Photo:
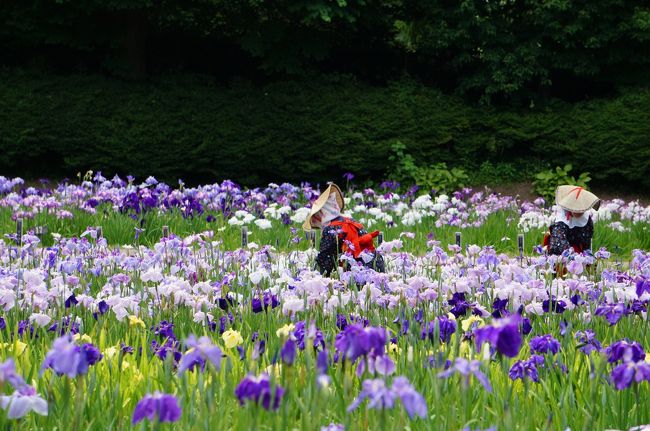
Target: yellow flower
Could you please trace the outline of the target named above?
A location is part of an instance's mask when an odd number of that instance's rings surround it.
[[[129,315],[129,322],[130,326],[140,325],[143,328],[145,328],[145,324],[141,319],[134,315]]]
[[[232,330],[227,330],[222,334],[222,338],[224,341],[226,348],[230,349],[235,347],[238,345],[243,343],[243,339],[241,335],[238,331]]]
[[[476,321],[478,323],[477,327],[483,326],[484,323],[482,318],[478,316],[474,315],[473,315],[468,318],[463,320],[461,326],[463,330],[464,331],[468,331]]]
[[[115,346],[111,346],[113,347],[106,348],[103,353],[105,358],[108,360],[112,359],[116,354],[118,352],[118,348]]]
[[[402,349],[396,344],[394,343],[390,343],[388,349],[389,353],[397,353],[398,355],[401,354]]]
[[[650,352],[648,353],[646,353],[645,360],[646,362],[650,362]]]
[[[277,379],[279,379],[281,374],[282,368],[282,364],[278,362],[275,364],[270,365],[266,368],[266,372]]]
[[[450,312],[448,313],[448,317],[450,320],[454,320],[454,321],[456,320],[456,316],[452,313]]]
[[[461,356],[468,356],[470,353],[471,348],[469,343],[466,341],[464,341],[460,343],[459,354]]]
[[[276,336],[284,338],[288,338],[291,332],[295,329],[295,325],[292,323],[288,324],[287,324],[280,328],[276,331]]]
[[[22,342],[18,340],[17,340],[12,344],[8,343],[4,343],[0,344],[0,348],[9,350],[10,348],[12,353],[19,354],[23,354],[27,348],[27,344]]]
[[[73,339],[74,341],[78,341],[81,340],[81,342],[86,343],[92,343],[92,341],[91,337],[86,334],[80,335],[82,334],[77,333],[73,335]]]

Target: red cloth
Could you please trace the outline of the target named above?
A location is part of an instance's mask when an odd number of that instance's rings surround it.
[[[359,230],[363,229],[363,224],[347,218],[340,221],[334,221],[329,224],[332,226],[340,226],[343,232],[339,234],[339,238],[343,239],[342,252],[351,251],[354,258],[358,258],[363,251],[375,252],[373,240],[379,233],[379,231],[375,231],[359,236]]]

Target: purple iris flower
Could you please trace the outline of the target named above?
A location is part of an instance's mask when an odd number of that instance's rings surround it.
[[[555,354],[560,350],[561,346],[558,340],[553,337],[549,334],[545,334],[547,335],[537,336],[532,338],[529,343],[530,348],[532,352],[543,354],[549,352]]]
[[[297,345],[300,350],[305,350],[305,337],[313,339],[313,347],[316,349],[325,347],[325,343],[323,334],[321,330],[317,328],[314,321],[311,321],[307,327],[307,321],[300,321],[295,324],[295,328],[292,334],[296,341]]]
[[[385,329],[380,327],[371,327],[363,328],[360,324],[356,323],[348,326],[344,330],[337,335],[335,341],[335,348],[353,362],[359,357],[369,355],[379,356],[383,355],[387,338]]]
[[[442,372],[437,375],[440,378],[447,378],[456,373],[458,373],[465,377],[465,381],[466,385],[469,385],[469,378],[473,374],[488,392],[492,392],[492,387],[487,377],[480,369],[480,361],[476,360],[469,361],[463,358],[456,358],[452,366],[447,370]]]
[[[565,311],[566,307],[566,303],[562,300],[557,300],[554,296],[550,298],[552,299],[544,300],[542,304],[543,311],[547,313],[553,311],[559,314],[561,314]]]
[[[465,293],[454,293],[452,297],[448,302],[452,307],[449,311],[457,318],[461,317],[466,315],[467,311],[472,307],[465,299]]]
[[[522,341],[522,337],[519,328],[520,316],[513,315],[507,318],[497,320],[494,325],[478,328],[474,330],[474,335],[478,350],[484,342],[490,343],[498,352],[510,357],[516,357],[521,347]]]
[[[259,376],[255,376],[249,375],[242,380],[235,389],[235,393],[241,405],[244,405],[247,400],[258,404],[261,402],[263,408],[267,410],[277,410],[284,394],[284,389],[278,385],[275,386],[275,391],[272,390],[269,377],[266,373]]]
[[[62,336],[68,332],[73,335],[79,333],[80,326],[77,322],[73,320],[68,316],[64,316],[60,322],[54,322],[48,329],[49,332],[58,332]]]
[[[343,178],[347,180],[348,181],[350,181],[354,178],[354,174],[350,173],[351,172],[347,172],[343,174]]]
[[[389,389],[383,380],[379,379],[369,380],[365,380],[362,385],[362,389],[357,397],[347,409],[348,412],[355,410],[364,400],[368,399],[368,408],[377,409],[390,409],[394,407],[396,398],[400,400],[410,418],[417,416],[425,419],[427,415],[427,407],[425,399],[420,393],[415,390],[406,377],[401,376],[394,379],[392,387]]]
[[[415,389],[410,383],[406,377],[401,376],[394,378],[392,386],[392,390],[402,403],[407,413],[411,419],[416,415],[422,418],[427,418],[427,406],[424,397],[418,392]]]
[[[316,360],[316,367],[320,375],[321,374],[325,374],[327,373],[329,360],[327,351],[323,350],[322,350],[318,352]]]
[[[157,392],[144,396],[137,404],[133,412],[132,424],[137,424],[145,418],[152,422],[157,418],[159,422],[175,422],[180,419],[182,412],[177,399],[174,395]]]
[[[394,392],[387,387],[384,380],[380,379],[367,379],[362,384],[362,389],[357,397],[347,409],[348,413],[354,410],[366,399],[369,399],[368,407],[374,409],[389,409],[394,407],[395,400],[396,396]]]
[[[537,366],[539,365],[543,365],[544,361],[544,357],[537,355],[532,355],[528,360],[522,361],[523,360],[516,361],[510,369],[509,374],[510,379],[514,380],[519,379],[526,380],[524,379],[528,378],[535,382],[539,382],[539,378]]]
[[[151,344],[151,348],[153,352],[160,360],[165,361],[168,355],[171,355],[175,364],[179,362],[182,358],[182,354],[179,350],[180,344],[181,343],[176,340],[169,338],[162,344],[160,344],[154,339]]]
[[[636,362],[644,360],[646,355],[642,346],[637,342],[629,342],[626,340],[620,340],[607,347],[605,351],[608,357],[608,362],[613,363],[620,361],[624,363],[629,362]]]
[[[106,301],[102,300],[97,304],[99,313],[102,314],[106,313],[109,309],[109,307]]]
[[[622,390],[630,386],[634,382],[639,383],[643,381],[647,381],[650,382],[650,363],[643,361],[639,361],[637,362],[627,362],[619,365],[612,370],[611,379],[617,390]]]
[[[163,338],[169,338],[175,340],[177,339],[173,331],[174,324],[163,319],[157,326],[151,328],[155,335],[157,335]]]
[[[505,317],[509,314],[507,309],[507,305],[509,301],[509,299],[507,298],[502,300],[498,298],[494,300],[493,305],[493,309],[492,316],[495,318],[500,318]]]
[[[440,342],[447,343],[449,342],[452,335],[456,332],[457,328],[457,324],[455,320],[450,319],[446,316],[439,316],[435,322],[431,322],[423,327],[421,334],[421,339],[424,339],[428,337],[431,342],[433,341],[437,323],[438,334]]]
[[[600,342],[595,338],[595,332],[589,329],[584,330],[586,331],[577,331],[574,336],[579,344],[578,349],[584,353],[588,355],[595,350],[600,351],[602,350],[602,346]]]
[[[251,305],[253,313],[258,313],[262,311],[268,311],[269,307],[273,309],[279,306],[280,302],[277,297],[277,296],[267,292],[265,292],[261,299],[258,297],[254,297],[251,301]]]
[[[650,278],[642,277],[636,282],[636,293],[638,297],[641,297],[645,292],[650,293]]]
[[[78,304],[78,301],[73,293],[65,300],[65,308],[70,308],[70,307]]]
[[[9,358],[4,362],[0,364],[0,387],[6,382],[10,384],[16,389],[20,388],[26,384],[23,378],[16,372],[15,368],[15,364],[13,359]]]
[[[204,336],[197,339],[192,333],[184,343],[191,349],[181,358],[177,372],[182,373],[197,366],[198,365],[202,367],[206,362],[212,363],[217,372],[220,368],[222,354],[220,349],[212,343],[212,340],[208,337]]]
[[[30,324],[28,320],[22,320],[18,322],[18,333],[19,337],[23,337],[26,331],[29,330],[29,336],[33,336],[34,332],[34,328],[32,324]]]
[[[627,310],[624,304],[620,303],[616,304],[603,304],[598,306],[594,314],[600,316],[604,316],[611,326],[615,325],[623,316],[627,314]]]
[[[523,335],[528,335],[532,330],[532,325],[530,320],[528,317],[524,317],[526,318],[523,318],[520,327],[521,325],[521,330]]]
[[[93,365],[101,360],[102,356],[98,349],[92,344],[86,344],[79,346],[75,344],[70,336],[64,336],[54,340],[51,350],[47,354],[42,365],[41,374],[48,368],[52,368],[57,374],[62,375],[64,374],[71,378],[84,374],[88,371],[89,366]]]
[[[120,343],[121,349],[123,355],[128,354],[133,354],[134,350],[133,351],[133,347],[129,346],[124,343]]]
[[[296,355],[297,354],[296,343],[292,339],[288,339],[283,346],[280,352],[281,357],[283,362],[288,365],[292,365],[295,361]]]
[[[103,357],[103,355],[97,347],[90,343],[87,343],[81,346],[82,353],[85,357],[86,361],[89,366],[93,365],[100,361]]]

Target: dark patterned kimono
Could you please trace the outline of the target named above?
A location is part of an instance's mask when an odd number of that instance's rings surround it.
[[[322,274],[329,277],[332,271],[339,264],[339,254],[345,238],[339,236],[339,226],[325,226],[322,231],[319,252],[316,258],[316,262],[319,270]],[[361,258],[355,259],[366,267],[373,269],[378,272],[385,272],[385,264],[382,256],[375,252],[372,260],[366,263]],[[361,236],[367,233],[364,229],[360,229],[358,234]],[[344,219],[341,217],[337,217],[334,221]]]
[[[591,242],[593,235],[593,222],[590,216],[586,225],[578,228],[578,226],[571,228],[566,224],[562,222],[557,222],[550,226],[549,253],[555,255],[559,255],[572,246],[576,252],[582,252],[591,248]]]

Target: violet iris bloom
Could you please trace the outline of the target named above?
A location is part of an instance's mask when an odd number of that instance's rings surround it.
[[[611,326],[615,325],[623,316],[627,314],[627,310],[624,304],[620,303],[616,304],[605,304],[598,306],[594,314],[598,316],[602,316],[606,318],[610,325]]]
[[[150,421],[153,421],[157,418],[159,422],[175,422],[180,419],[182,412],[177,399],[174,395],[155,392],[154,394],[146,395],[137,403],[133,413],[132,424],[136,424],[146,418]]]
[[[258,404],[261,402],[263,408],[267,410],[277,410],[284,394],[284,389],[278,385],[275,386],[275,392],[271,389],[269,376],[266,374],[262,374],[258,377],[249,375],[242,380],[235,389],[235,393],[241,405],[244,405],[247,400]]]
[[[297,350],[296,345],[294,341],[289,338],[285,343],[280,352],[281,357],[283,362],[288,365],[292,365],[295,361]]]
[[[203,363],[208,362],[212,363],[217,372],[220,368],[221,360],[221,350],[213,344],[211,339],[205,336],[201,337],[197,340],[194,335],[190,335],[185,343],[190,348],[181,359],[178,368],[178,372],[181,373],[193,367],[202,361]]]
[[[629,342],[625,340],[620,340],[607,347],[605,351],[608,357],[608,362],[613,363],[620,361],[624,363],[631,362],[636,362],[644,360],[646,355],[642,346],[637,342]]]
[[[578,350],[579,350],[588,355],[595,350],[600,351],[602,350],[602,346],[600,342],[595,338],[595,332],[587,328],[584,332],[580,331],[577,331],[574,336],[579,343]]]
[[[7,419],[15,419],[23,417],[31,411],[33,411],[40,415],[47,416],[48,412],[48,403],[39,395],[38,395],[33,387],[28,385],[23,385],[19,390],[15,391],[12,395],[8,396],[4,395],[0,396],[0,407],[5,410],[7,410]]]
[[[15,364],[13,359],[9,358],[4,362],[0,364],[0,387],[6,382],[10,384],[16,389],[20,388],[26,384],[23,378],[19,375],[17,373],[15,369]]]
[[[427,418],[427,406],[424,398],[410,383],[406,377],[402,376],[395,378],[390,390],[382,379],[365,380],[362,385],[362,389],[357,397],[347,409],[348,412],[355,410],[366,399],[368,399],[368,408],[375,409],[390,409],[394,407],[396,398],[400,400],[407,413],[411,419],[416,416],[423,418]]]
[[[528,378],[535,382],[539,382],[539,378],[537,366],[539,365],[543,365],[544,361],[544,357],[537,355],[532,355],[528,360],[524,361],[519,360],[515,362],[509,371],[509,376],[511,380],[522,379]]]
[[[650,382],[650,363],[643,361],[639,361],[637,362],[628,362],[621,364],[614,368],[611,374],[611,379],[614,385],[617,390],[622,390],[630,386],[634,382],[639,383],[643,381],[647,381]]]
[[[484,342],[490,343],[498,352],[510,357],[516,357],[521,347],[522,341],[522,337],[519,330],[520,316],[513,315],[507,318],[497,320],[493,325],[475,329],[474,334],[476,343],[479,350]]]
[[[561,346],[558,340],[557,340],[549,334],[533,337],[530,341],[529,345],[532,352],[543,354],[549,352],[555,354],[560,350]]]
[[[353,362],[359,357],[368,355],[379,356],[383,355],[386,342],[386,333],[384,328],[378,327],[370,327],[364,328],[359,324],[355,323],[347,326],[344,330],[337,335],[335,341],[335,348]]]
[[[62,375],[64,374],[71,378],[84,374],[88,371],[89,366],[93,365],[102,359],[102,355],[94,345],[90,344],[86,344],[79,346],[75,344],[70,336],[64,336],[57,339],[53,342],[51,350],[47,353],[41,369],[41,374],[48,368],[52,368],[57,374]]]
[[[492,387],[487,377],[480,369],[480,361],[476,360],[469,361],[463,358],[456,358],[454,364],[447,370],[442,372],[437,375],[440,378],[447,378],[456,373],[458,373],[465,377],[465,382],[468,386],[470,376],[473,374],[488,392],[492,392]]]

